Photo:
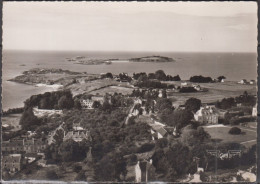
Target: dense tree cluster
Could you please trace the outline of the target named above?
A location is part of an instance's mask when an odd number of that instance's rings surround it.
[[[205,77],[200,75],[198,76],[194,76],[190,77],[190,82],[201,83],[208,83],[213,81],[211,77]]]
[[[143,79],[141,80],[146,79],[147,79],[151,80],[156,79],[160,81],[180,81],[181,79],[179,75],[174,76],[168,75],[167,76],[163,70],[158,70],[154,73],[149,73],[148,76],[145,72],[135,73],[133,74],[133,78],[136,80]]]
[[[250,95],[245,91],[243,95],[238,96],[234,98],[233,97],[227,98],[222,99],[221,101],[217,101],[216,103],[216,107],[222,109],[229,109],[235,106],[240,103],[243,106],[254,106],[256,103],[256,97],[252,95]]]
[[[124,73],[120,73],[119,75],[120,81],[126,82],[130,82],[132,80],[130,76],[127,75],[129,74]]]
[[[226,77],[224,76],[220,76],[217,78],[219,83],[220,82],[222,81],[222,79],[226,79]]]
[[[157,99],[159,94],[159,90],[155,90],[149,89],[151,90],[147,90],[141,89],[143,90],[137,89],[136,90],[134,89],[131,94],[130,96],[133,97],[138,97],[144,99]]]
[[[29,109],[26,109],[23,113],[19,123],[22,127],[22,129],[27,130],[34,130],[43,123],[42,119],[37,118],[34,114],[32,108],[27,108]]]
[[[179,92],[182,93],[188,93],[197,92],[197,90],[193,87],[183,87],[179,89]]]
[[[185,109],[194,113],[195,113],[200,109],[201,105],[201,100],[195,98],[192,98],[188,99],[185,103]]]
[[[109,72],[108,72],[104,74],[101,74],[101,78],[108,78],[113,79],[113,74]]]
[[[235,101],[236,103],[240,103],[244,106],[254,106],[256,104],[256,100],[257,100],[255,96],[251,95],[248,94],[246,90],[243,94],[244,95],[241,95],[237,97],[235,97]]]
[[[47,92],[43,94],[35,95],[31,96],[30,98],[25,101],[25,109],[31,108],[37,106],[38,106],[39,109],[68,109],[73,108],[74,104],[74,103],[71,92],[69,90],[65,90],[63,91]]]
[[[5,116],[10,114],[14,114],[21,113],[25,110],[24,109],[23,107],[19,108],[15,108],[9,109],[6,111],[2,111],[2,115]]]
[[[241,134],[241,129],[237,127],[233,127],[229,130],[229,134],[237,135]]]
[[[170,89],[174,88],[174,85],[172,84],[161,83],[160,81],[149,80],[145,80],[143,81],[137,81],[134,85],[140,88],[145,88],[160,89]]]

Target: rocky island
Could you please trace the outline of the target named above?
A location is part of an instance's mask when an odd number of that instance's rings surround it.
[[[73,64],[92,65],[111,64],[114,62],[112,61],[118,61],[121,59],[103,59],[87,58],[83,56],[78,56],[74,58],[66,58],[67,61],[72,62],[73,62]],[[161,56],[145,56],[143,57],[142,57],[126,59],[124,60],[131,62],[174,62],[176,61],[172,58]]]
[[[130,62],[175,62],[175,60],[171,58],[162,56],[148,56],[144,57],[134,58],[129,59]]]
[[[92,74],[88,74],[84,72],[83,73],[79,72],[75,72],[67,70],[57,69],[53,69],[35,68],[28,71],[23,72],[23,74],[15,77],[15,78],[8,80],[10,81],[27,84],[33,85],[37,85],[41,84],[50,85],[58,84],[59,85],[66,86],[73,83],[77,81],[78,78],[80,78],[84,77],[85,80],[90,80],[95,79],[99,76],[98,75]]]

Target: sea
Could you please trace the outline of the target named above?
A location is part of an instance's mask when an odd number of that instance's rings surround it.
[[[230,81],[238,81],[242,79],[252,80],[256,80],[257,76],[257,53],[200,53],[178,52],[118,52],[82,51],[78,52],[72,51],[24,51],[4,50],[2,56],[2,109],[7,110],[10,108],[22,107],[24,101],[32,95],[43,93],[49,91],[56,90],[53,88],[42,86],[35,86],[8,81],[16,76],[21,75],[23,71],[29,70],[33,68],[57,68],[80,72],[85,72],[97,74],[108,72],[115,74],[118,74],[124,72],[131,74],[135,72],[143,72],[150,73],[160,69],[173,76],[179,74],[182,80],[187,80],[194,75],[198,75],[209,76],[213,78],[223,75]],[[86,65],[74,64],[65,58],[74,58],[77,56],[83,56],[87,58],[104,59],[118,59],[118,60],[109,65],[104,64],[100,65]],[[175,62],[160,63],[138,62],[124,62],[128,59],[131,58],[147,56],[156,56],[164,56],[173,58]]]

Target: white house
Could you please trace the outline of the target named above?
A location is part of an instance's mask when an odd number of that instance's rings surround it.
[[[243,179],[248,180],[250,181],[248,182],[255,182],[256,180],[256,175],[253,173],[252,173],[245,171],[239,170],[237,173],[237,175],[241,175]]]
[[[187,82],[183,82],[182,84],[181,82],[181,87],[183,87],[188,86]]]
[[[254,83],[255,85],[255,80],[250,80],[249,84],[253,85]]]
[[[255,105],[252,109],[252,116],[256,117],[257,115],[257,105]]]
[[[92,107],[94,102],[95,101],[93,101],[90,99],[82,99],[80,102],[83,109],[93,109],[93,107]]]
[[[247,84],[247,80],[246,79],[243,79],[237,83],[241,84]]]

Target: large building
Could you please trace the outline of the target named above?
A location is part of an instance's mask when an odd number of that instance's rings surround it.
[[[33,138],[31,139],[17,139],[13,140],[5,141],[2,142],[2,152],[7,153],[38,153],[43,152],[43,151],[46,147],[46,143],[41,140],[38,140]]]
[[[80,102],[83,109],[93,109],[93,105],[96,100],[98,102],[102,105],[104,102],[104,97],[102,96],[93,96],[89,99],[81,99]]]
[[[89,132],[85,131],[69,131],[65,136],[63,139],[63,141],[65,141],[71,139],[75,141],[76,142],[80,142],[84,139],[87,139],[85,140],[89,139]]]
[[[8,154],[10,155],[6,155],[2,156],[2,171],[6,170],[7,171],[13,173],[14,173],[21,170],[22,166],[22,155],[20,154]]]
[[[225,111],[222,111],[214,107],[210,106],[204,106],[206,107],[201,107],[194,115],[194,119],[199,122],[203,124],[218,124],[218,122],[219,118],[223,118],[225,114]]]

